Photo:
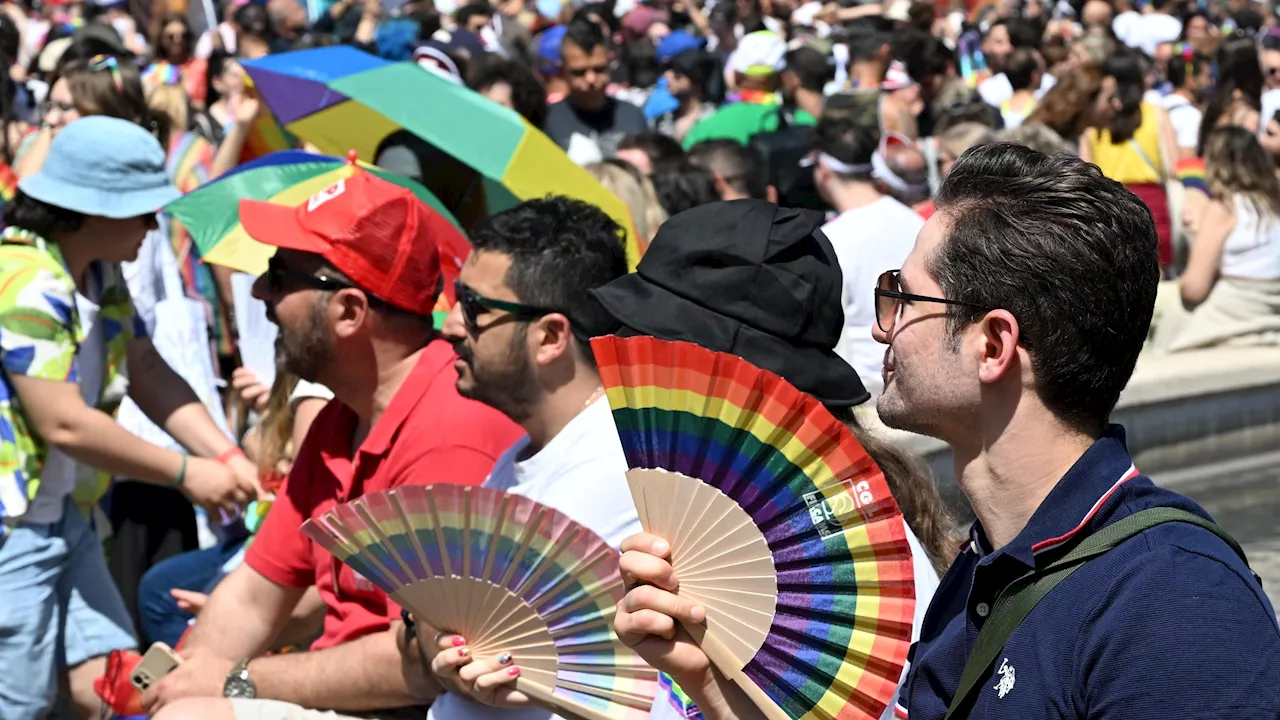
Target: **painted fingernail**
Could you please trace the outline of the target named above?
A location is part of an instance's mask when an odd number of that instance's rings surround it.
[[[464,638],[460,636],[454,636],[452,640],[452,645],[455,647],[459,647],[465,645],[466,642]]]
[[[520,667],[512,667],[508,669],[507,674],[510,676],[518,676],[520,673]]]
[[[500,665],[506,665],[512,662],[512,655],[509,653],[501,653],[497,659]]]
[[[469,648],[464,647],[458,650],[459,657],[465,657],[469,656],[470,652],[471,652]]]

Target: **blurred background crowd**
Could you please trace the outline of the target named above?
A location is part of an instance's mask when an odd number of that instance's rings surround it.
[[[871,338],[874,287],[883,269],[900,267],[933,207],[931,197],[958,157],[971,147],[1000,140],[1087,159],[1142,198],[1157,225],[1163,281],[1147,352],[1162,353],[1222,344],[1275,344],[1280,336],[1280,21],[1273,4],[1251,0],[889,0],[885,2],[772,0],[615,0],[609,2],[402,0],[24,0],[0,5],[0,124],[0,198],[13,201],[17,182],[42,170],[58,131],[80,117],[104,115],[137,123],[166,149],[169,178],[183,191],[195,190],[261,155],[265,121],[284,147],[315,148],[289,134],[279,106],[252,81],[253,67],[305,66],[310,53],[341,44],[387,61],[415,63],[463,90],[516,113],[626,205],[641,249],[669,217],[716,200],[751,198],[827,212],[825,231],[841,260],[845,327],[837,349],[875,394],[884,352]],[[162,213],[136,265],[164,272],[135,271],[130,289],[140,315],[166,295],[198,303],[190,328],[200,348],[184,376],[232,437],[242,437],[267,491],[279,483],[308,427],[330,395],[325,389],[247,362],[246,276],[207,262],[183,225]],[[110,570],[146,641],[176,642],[218,574],[234,564],[257,520],[251,510],[236,533],[205,517],[176,489],[125,481],[114,484],[102,514],[111,536]],[[427,186],[467,230],[494,208],[477,202],[475,172],[451,160],[451,147],[407,130],[379,139],[369,162]],[[322,607],[313,601],[296,612],[299,631],[281,644],[302,643]],[[333,145],[360,146],[364,127],[339,127]],[[148,294],[137,277],[172,277],[173,288]],[[118,419],[141,435],[146,421],[125,406]],[[405,99],[426,109],[445,100],[428,94]]]

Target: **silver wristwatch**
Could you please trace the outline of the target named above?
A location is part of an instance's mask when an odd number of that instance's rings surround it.
[[[230,698],[242,698],[251,699],[256,697],[256,687],[249,676],[248,665],[250,658],[240,660],[235,664],[229,673],[225,681],[223,691],[223,697]]]

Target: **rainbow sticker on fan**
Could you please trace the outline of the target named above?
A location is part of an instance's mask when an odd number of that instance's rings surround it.
[[[706,608],[705,623],[687,628],[722,673],[739,685],[767,717],[779,720],[880,717],[897,687],[910,643],[914,609],[913,565],[902,516],[879,470],[848,428],[815,400],[782,379],[731,355],[713,352],[695,345],[647,338],[593,338],[592,347],[629,466],[629,484],[645,531],[669,540],[680,595]]]
[[[402,487],[361,497],[302,525],[303,532],[414,614],[425,626],[466,636],[474,657],[487,659],[510,652],[522,670],[515,687],[532,698],[588,720],[639,720],[647,717],[657,689],[657,674],[618,639],[611,626],[623,589],[616,552],[599,537],[561,513],[526,498],[490,489],[449,485]]]

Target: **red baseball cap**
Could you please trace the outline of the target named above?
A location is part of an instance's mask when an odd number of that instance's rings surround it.
[[[438,244],[461,232],[444,217],[417,198],[410,190],[371,175],[357,166],[352,174],[294,207],[253,200],[240,200],[239,219],[249,236],[268,245],[320,255],[361,289],[400,309],[430,317],[440,288],[441,273]]]

